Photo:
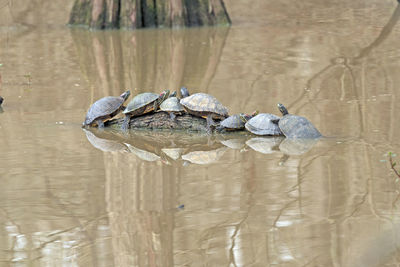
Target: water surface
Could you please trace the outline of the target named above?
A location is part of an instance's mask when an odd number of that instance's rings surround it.
[[[61,20],[67,16],[52,5],[49,14],[16,1],[13,13],[2,9],[0,40],[0,93],[5,99],[0,117],[0,265],[9,266],[344,266],[398,266],[400,256],[398,252],[400,223],[399,184],[388,162],[387,152],[400,153],[399,93],[400,81],[399,12],[395,1],[343,1],[331,6],[322,1],[313,0],[306,3],[257,1],[250,10],[244,1],[226,1],[235,25],[230,28],[208,28],[94,32],[64,27]],[[284,103],[290,112],[307,117],[327,138],[311,144],[293,144],[286,140],[258,138],[247,135],[216,135],[210,138],[202,134],[165,132],[131,132],[128,136],[114,131],[84,131],[80,127],[90,103],[106,95],[118,95],[129,88],[134,93],[177,89],[185,85],[193,92],[206,92],[215,96],[230,109],[230,113],[259,111],[278,114],[276,103]]]

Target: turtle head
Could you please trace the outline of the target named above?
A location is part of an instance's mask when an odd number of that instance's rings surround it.
[[[260,111],[256,110],[249,116],[254,117],[260,113],[258,112]]]
[[[168,90],[164,90],[159,96],[160,102],[161,100],[160,104],[161,103],[169,97],[170,91]]]
[[[240,118],[242,122],[246,123],[248,120],[252,118],[252,116],[248,114],[240,113],[239,115],[239,119]]]
[[[177,93],[178,92],[174,91],[168,96],[171,97],[176,97]]]
[[[289,114],[288,111],[284,105],[280,103],[277,104],[279,110],[282,114],[283,116]]]
[[[190,95],[188,89],[185,87],[181,87],[180,91],[182,99],[183,98],[188,97]]]
[[[130,95],[130,90],[127,90],[127,91],[120,95],[120,98],[121,96],[124,100],[125,102],[127,100]]]

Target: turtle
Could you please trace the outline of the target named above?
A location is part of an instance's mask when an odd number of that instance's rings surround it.
[[[229,116],[229,117],[221,121],[219,125],[216,129],[219,131],[226,130],[228,131],[241,130],[245,128],[245,123],[252,118],[258,114],[257,110],[250,115],[242,113]]]
[[[195,116],[202,117],[207,119],[207,132],[211,134],[211,127],[216,125],[213,119],[218,119],[222,120],[228,117],[228,109],[221,104],[216,98],[208,94],[202,93],[198,93],[191,95],[180,100],[180,102],[183,106],[187,112]]]
[[[184,98],[190,96],[188,89],[185,87],[181,87],[180,91],[181,97],[182,98]]]
[[[304,117],[295,115],[289,114],[287,108],[282,104],[278,103],[278,108],[283,116],[279,121],[279,127],[282,132],[287,138],[298,139],[313,139],[322,137],[322,135],[313,125],[309,120]]]
[[[273,114],[265,113],[260,113],[246,122],[245,127],[248,131],[254,134],[259,135],[264,135],[277,136],[282,135],[282,133],[278,125],[278,123],[280,119],[281,118]]]
[[[132,99],[127,106],[123,112],[125,115],[125,119],[121,128],[125,130],[129,128],[130,118],[134,116],[139,116],[152,111],[156,111],[161,103],[169,96],[169,90],[165,90],[160,94],[150,93],[148,92],[139,94]]]
[[[116,115],[124,109],[124,103],[130,95],[130,91],[129,90],[117,97],[111,96],[104,97],[98,100],[94,103],[92,105],[89,109],[86,115],[85,121],[83,123],[83,127],[92,126],[96,126],[96,125],[100,128],[104,128],[104,122],[109,119],[110,119]]]
[[[171,120],[175,120],[176,119],[176,115],[179,115],[185,112],[184,108],[183,107],[180,103],[180,100],[176,97],[173,96],[168,98],[160,104],[160,111],[164,111],[168,113],[169,113]]]

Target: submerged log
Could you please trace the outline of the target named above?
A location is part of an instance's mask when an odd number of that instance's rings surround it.
[[[127,28],[131,29],[153,27],[171,27],[196,26],[230,25],[231,21],[224,4],[223,0],[192,0],[188,1],[184,0],[76,0],[70,15],[69,25],[81,25],[96,29]]]
[[[157,112],[135,117],[131,117],[129,129],[170,129],[187,131],[206,132],[207,130],[207,124],[205,119],[193,116],[189,114],[185,114],[181,116],[177,116],[175,120],[171,119],[168,113],[164,112]],[[121,129],[124,119],[125,118],[117,118],[109,121],[105,123],[105,127],[109,127],[115,129]]]

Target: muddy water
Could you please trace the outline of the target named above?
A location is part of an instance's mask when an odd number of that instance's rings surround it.
[[[187,30],[151,30],[131,32],[91,32],[61,26],[68,10],[61,12],[52,4],[49,13],[15,0],[14,10],[2,9],[0,40],[0,93],[5,99],[0,117],[0,266],[325,266],[397,266],[399,262],[400,188],[386,156],[389,151],[400,153],[399,93],[400,83],[399,12],[394,1],[367,1],[339,2],[333,6],[321,1],[304,3],[257,1],[252,9],[246,7],[245,1],[226,1],[235,25],[230,28],[199,28]],[[117,95],[129,88],[135,93],[179,88],[183,84],[193,92],[207,92],[215,96],[233,112],[258,110],[278,114],[276,103],[285,103],[290,112],[308,117],[327,138],[314,143],[292,143],[287,140],[258,138],[246,135],[216,135],[210,138],[201,134],[161,132],[132,132],[128,135],[110,131],[83,131],[80,126],[87,108],[98,98],[108,95]]]

